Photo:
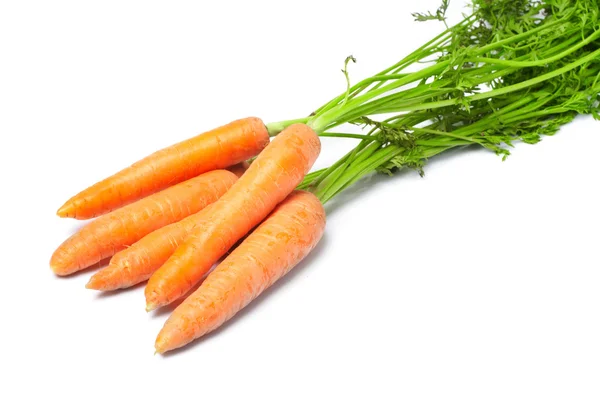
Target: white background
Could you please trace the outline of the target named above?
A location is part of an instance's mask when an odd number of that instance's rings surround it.
[[[55,217],[55,210],[72,194],[157,149],[237,118],[254,115],[269,121],[302,117],[345,88],[340,68],[349,53],[358,58],[350,73],[355,81],[385,68],[440,30],[440,24],[414,24],[409,12],[436,8],[439,0],[347,2],[319,1],[15,1],[0,1],[0,145],[2,261],[1,398],[111,398],[209,399],[232,398],[597,399],[600,395],[600,309],[598,155],[600,146],[599,123],[584,117],[536,146],[518,145],[506,162],[480,148],[454,152],[430,161],[424,180],[411,171],[366,181],[328,206],[328,225],[324,239],[308,259],[219,331],[171,356],[153,356],[153,342],[168,313],[145,314],[142,286],[113,295],[101,295],[83,288],[92,271],[64,279],[54,277],[47,264],[53,249],[83,224]],[[323,141],[323,151],[316,167],[328,165],[355,142],[340,139]],[[457,20],[461,1],[453,1],[453,21]]]

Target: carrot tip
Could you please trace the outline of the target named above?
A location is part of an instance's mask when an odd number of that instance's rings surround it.
[[[150,312],[156,309],[157,307],[157,305],[153,303],[148,303],[146,306],[146,312]]]
[[[53,273],[59,276],[65,276],[69,274],[68,272],[67,272],[62,268],[58,266],[51,263],[50,265],[50,269],[51,269]]]
[[[111,286],[109,282],[110,282],[107,278],[106,273],[107,269],[104,269],[91,276],[88,282],[85,286],[86,288],[101,291],[114,290],[115,288]]]
[[[156,341],[155,344],[155,354],[161,354],[161,355],[170,350],[167,345],[166,347],[165,345],[165,341],[160,339],[160,333],[159,336]]]
[[[62,218],[73,217],[74,215],[74,211],[75,207],[73,203],[69,202],[70,203],[65,203],[63,206],[58,209],[56,215]]]
[[[101,285],[100,286],[98,280],[94,279],[94,276],[91,277],[91,278],[85,286],[87,289],[98,290],[102,290]]]

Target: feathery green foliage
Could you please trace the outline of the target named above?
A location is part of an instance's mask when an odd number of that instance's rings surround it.
[[[331,167],[309,175],[301,187],[312,189],[324,203],[365,175],[376,171],[391,173],[403,167],[413,168],[422,174],[427,159],[452,148],[477,144],[506,158],[513,142],[538,143],[544,135],[551,135],[580,114],[590,114],[600,120],[600,0],[471,0],[472,13],[391,67],[352,86],[348,83],[347,91],[321,107],[305,121],[324,136],[356,137],[362,139],[355,148]],[[346,123],[362,125],[368,130],[366,135],[332,133],[332,129]],[[435,14],[413,14],[418,21],[444,20],[449,1],[444,1]],[[269,125],[270,131],[286,126],[280,123]],[[420,68],[413,72],[404,72],[416,66]]]

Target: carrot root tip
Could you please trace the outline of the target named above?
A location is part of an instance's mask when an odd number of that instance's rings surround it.
[[[161,355],[173,349],[169,348],[168,344],[168,340],[167,340],[159,334],[156,341],[154,346],[155,348],[155,354],[161,354]]]
[[[106,275],[102,273],[107,270],[102,270],[91,276],[88,282],[85,286],[88,289],[98,290],[101,291],[113,290],[116,289],[107,283]]]
[[[62,217],[60,218],[65,218],[74,216],[74,211],[75,207],[73,203],[65,203],[64,205],[57,210],[57,216]]]
[[[69,273],[58,266],[53,264],[50,264],[50,268],[55,275],[60,276],[64,276],[69,275]]]
[[[101,290],[100,286],[99,286],[97,281],[92,278],[85,286],[88,289],[97,290]]]

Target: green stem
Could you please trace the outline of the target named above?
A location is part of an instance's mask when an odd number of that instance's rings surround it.
[[[266,124],[267,130],[271,137],[275,136],[289,126],[298,123],[307,123],[310,118],[309,117],[305,118],[302,118],[289,120],[270,123]]]
[[[325,132],[318,135],[321,137],[328,137],[345,138],[349,138],[365,140],[372,141],[377,139],[375,138],[367,135],[361,134],[339,133],[327,132]]]
[[[543,66],[552,63],[569,55],[587,45],[600,37],[600,30],[595,32],[584,40],[580,41],[577,45],[573,46],[562,52],[551,57],[544,59],[526,62],[522,61],[502,60],[502,59],[483,57],[478,57],[469,61],[499,65],[521,68],[528,67]]]

